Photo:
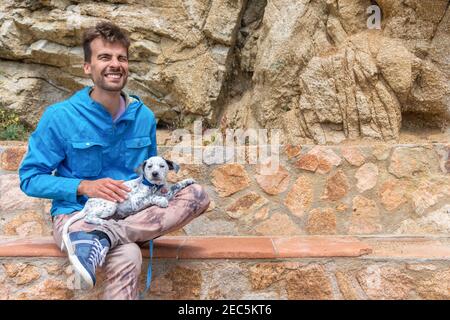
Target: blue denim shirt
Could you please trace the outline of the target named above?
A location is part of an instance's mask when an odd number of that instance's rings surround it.
[[[67,100],[49,106],[45,111],[36,129],[29,138],[28,151],[19,168],[20,184],[21,190],[29,196],[43,198],[53,199],[51,211],[52,216],[59,214],[68,214],[82,209],[87,200],[86,196],[77,196],[77,190],[81,180],[94,180],[107,177],[119,180],[129,180],[138,177],[134,171],[144,160],[151,156],[157,155],[156,132],[156,122],[153,112],[141,102],[137,96],[126,96],[127,104],[125,112],[114,123],[109,112],[100,104],[92,99],[89,94],[91,87],[87,87],[75,93]]]

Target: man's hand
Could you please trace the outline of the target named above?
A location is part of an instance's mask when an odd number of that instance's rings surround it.
[[[80,195],[85,195],[91,198],[100,198],[111,201],[116,202],[122,202],[128,198],[127,193],[132,190],[125,185],[123,180],[115,180],[108,178],[102,178],[104,179],[92,180],[94,181],[86,180],[82,180],[78,187],[77,194]]]

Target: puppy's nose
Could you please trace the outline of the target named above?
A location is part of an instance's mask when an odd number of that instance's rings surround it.
[[[158,175],[158,172],[152,172],[152,176],[155,177],[159,176]]]

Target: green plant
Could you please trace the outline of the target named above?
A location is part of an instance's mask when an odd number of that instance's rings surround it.
[[[13,124],[3,129],[0,129],[0,140],[19,140],[24,141],[28,139],[29,133],[27,129],[21,124]]]
[[[29,132],[26,127],[22,124],[20,122],[19,116],[13,112],[8,111],[0,108],[0,140],[28,140]]]

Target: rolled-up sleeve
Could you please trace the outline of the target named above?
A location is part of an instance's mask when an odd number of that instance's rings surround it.
[[[65,158],[65,148],[64,139],[58,131],[54,109],[49,107],[44,113],[36,129],[32,134],[29,140],[27,153],[21,164],[19,169],[20,185],[21,190],[28,196],[76,202],[77,198],[77,192],[81,179],[62,177],[52,175],[52,173]]]

